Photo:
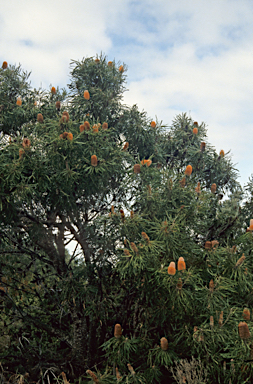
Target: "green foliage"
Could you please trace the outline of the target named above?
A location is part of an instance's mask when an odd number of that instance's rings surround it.
[[[207,141],[207,131],[204,123],[198,125],[198,134],[192,132],[197,123],[185,114],[177,116],[169,128],[156,120],[156,127],[152,127],[150,118],[136,107],[123,106],[121,102],[126,76],[114,61],[111,66],[102,54],[99,59],[89,58],[71,64],[70,91],[55,91],[31,90],[28,80],[29,75],[18,66],[0,70],[1,137],[0,206],[0,287],[1,327],[5,330],[0,339],[1,364],[11,372],[28,373],[31,381],[45,380],[48,374],[58,382],[61,372],[65,372],[70,382],[92,382],[92,376],[87,371],[95,374],[99,383],[173,383],[172,371],[176,361],[183,361],[189,371],[193,355],[207,373],[209,382],[226,383],[246,382],[252,379],[253,348],[251,338],[240,340],[237,324],[246,320],[251,334],[253,330],[252,321],[243,319],[243,308],[252,309],[253,272],[251,251],[253,243],[252,231],[246,232],[252,212],[252,179],[244,191],[237,181],[237,173],[228,154],[219,155]],[[114,324],[120,324],[123,331],[120,337],[114,337]],[[179,257],[184,257],[186,269],[177,268]],[[161,348],[160,341],[163,336],[168,340],[168,348]],[[177,271],[169,274],[168,267],[173,261]],[[192,165],[192,175],[185,175],[186,165]],[[79,129],[88,120],[91,129]],[[140,164],[140,173],[134,173],[134,164]],[[84,98],[84,90],[89,90],[90,100]],[[17,96],[22,98],[22,106],[16,105]],[[38,112],[43,115],[43,121],[37,121]],[[63,112],[68,112],[69,118],[63,118]],[[212,192],[211,187],[215,182],[217,189]],[[61,102],[60,109],[56,105],[56,100]]]

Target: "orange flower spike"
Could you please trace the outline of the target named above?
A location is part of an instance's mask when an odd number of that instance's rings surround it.
[[[19,158],[20,160],[25,152],[24,149],[19,149]]]
[[[95,63],[99,63],[100,61],[97,57],[95,60]]]
[[[186,176],[190,176],[192,173],[192,166],[191,165],[187,165],[186,170],[185,168],[185,172]]]
[[[193,131],[193,134],[197,135],[198,133],[198,128],[196,127],[194,127],[192,133]]]
[[[214,290],[214,282],[212,278],[209,283],[209,288],[210,292],[213,292]]]
[[[127,150],[129,147],[129,142],[126,142],[123,148],[123,151]]]
[[[124,72],[124,68],[122,64],[119,68],[119,72],[123,73]]]
[[[125,256],[130,256],[130,253],[128,249],[124,249],[124,252]]]
[[[51,89],[51,93],[54,94],[56,94],[56,88],[53,86]]]
[[[183,285],[182,280],[180,277],[177,283],[177,288],[180,292],[181,290]]]
[[[121,375],[117,367],[116,368],[116,376],[117,380],[120,380],[121,379]]]
[[[239,258],[239,259],[236,264],[235,267],[236,269],[240,267],[242,265],[246,258],[244,254]]]
[[[88,90],[85,90],[83,95],[86,100],[89,100],[90,99],[90,95]]]
[[[132,366],[128,363],[127,365],[130,372],[133,376],[135,376],[135,372]]]
[[[23,143],[22,141],[22,146],[25,148],[29,148],[31,145],[31,143],[29,139],[28,138],[24,138]]]
[[[238,326],[239,335],[242,340],[246,340],[250,338],[250,334],[248,326],[246,322],[240,322]]]
[[[225,155],[225,154],[224,150],[221,150],[220,153],[220,157],[224,157]]]
[[[95,373],[90,370],[87,370],[86,372],[92,379],[94,383],[98,384],[99,382],[99,380],[95,374]]]
[[[148,167],[152,164],[152,160],[150,159],[148,159],[146,163],[147,167]]]
[[[185,178],[181,178],[183,179],[179,182],[182,188],[184,188],[186,183],[186,178],[184,177]]]
[[[69,120],[69,113],[66,111],[65,110],[62,114],[62,117],[64,122],[68,122]]]
[[[87,121],[85,121],[83,125],[84,125],[85,129],[85,131],[88,131],[90,128],[90,123]]]
[[[211,193],[215,193],[216,191],[217,186],[216,183],[213,183],[211,186]]]
[[[170,262],[168,269],[168,274],[171,275],[175,275],[176,273],[175,262]]]
[[[138,254],[138,249],[134,242],[131,242],[130,244],[131,248],[133,251],[134,252],[137,254]]]
[[[2,69],[6,69],[8,65],[7,61],[4,61],[2,65]]]
[[[16,103],[17,106],[21,106],[22,105],[22,101],[20,97],[18,97]]]
[[[121,217],[121,218],[124,223],[125,215],[123,209],[120,209]]]
[[[44,121],[43,116],[41,113],[38,113],[37,116],[37,120],[39,123],[43,123],[43,119]]]
[[[210,241],[206,241],[205,244],[205,249],[211,249],[212,247],[212,242]]]
[[[110,60],[108,63],[108,66],[112,66],[113,64],[112,60],[111,62]]]
[[[98,133],[99,132],[99,128],[97,124],[94,124],[92,128],[93,128],[93,133]]]
[[[67,379],[66,374],[63,372],[61,372],[62,377],[64,382],[64,384],[69,384],[69,383]]]
[[[114,334],[115,338],[120,338],[122,335],[122,328],[120,324],[116,324],[114,328]]]
[[[135,174],[139,174],[141,171],[141,169],[140,164],[135,164],[134,167],[134,172]]]
[[[205,150],[206,143],[205,142],[201,142],[200,149],[203,153]]]
[[[96,155],[92,155],[91,158],[91,165],[94,167],[96,167],[98,162],[97,160],[97,156]]]
[[[108,128],[108,123],[106,122],[105,121],[102,125],[102,129],[105,130],[109,129]]]
[[[220,327],[222,326],[223,322],[223,312],[222,310],[219,316],[219,320],[218,323]]]
[[[168,345],[169,347],[168,342],[168,340],[164,337],[162,337],[160,341],[160,345],[162,350],[164,351],[168,350]]]
[[[244,320],[249,321],[250,319],[250,310],[248,308],[244,308],[243,312],[243,316]]]
[[[179,271],[186,270],[186,264],[183,257],[179,257],[178,263],[177,266]]]
[[[194,124],[194,126],[198,127],[198,122],[195,121]]]
[[[253,219],[251,219],[250,222],[249,230],[252,231],[253,229]]]
[[[152,128],[155,128],[156,126],[156,122],[155,121],[151,121],[151,124],[150,124]]]
[[[73,135],[70,131],[67,136],[67,139],[71,141],[73,140]]]
[[[59,110],[61,105],[60,101],[56,101],[55,105],[56,109],[58,109]]]
[[[143,239],[147,241],[148,245],[150,241],[150,240],[149,236],[144,232],[142,232],[141,235]]]
[[[84,125],[80,125],[79,128],[81,134],[83,131],[85,131],[85,126]]]
[[[198,181],[197,187],[195,189],[196,193],[199,194],[201,193],[200,181],[199,183]]]
[[[219,243],[217,240],[212,240],[211,243],[212,248],[215,249],[218,247]]]

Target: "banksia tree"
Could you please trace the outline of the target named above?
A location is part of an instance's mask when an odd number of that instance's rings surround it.
[[[184,359],[189,362],[193,356],[204,365],[210,382],[242,382],[253,377],[251,365],[247,363],[250,353],[252,327],[247,309],[253,305],[252,292],[253,265],[251,252],[253,239],[252,233],[253,181],[249,183],[244,194],[237,180],[237,173],[228,154],[224,156],[209,145],[205,123],[198,124],[185,114],[177,115],[169,128],[138,110],[137,106],[129,107],[122,104],[122,96],[125,89],[126,66],[114,61],[109,64],[105,55],[71,62],[69,92],[33,91],[23,70],[10,65],[0,72],[1,125],[0,218],[0,322],[5,325],[9,340],[7,347],[0,344],[1,364],[14,372],[31,372],[31,381],[38,381],[52,365],[60,372],[63,365],[70,383],[82,378],[87,381],[116,382],[167,383],[171,381],[171,368],[176,360]],[[21,107],[15,106],[18,96],[23,100]],[[227,369],[232,358],[234,371]],[[226,358],[226,378],[222,368]],[[94,366],[99,367],[100,372],[93,373]],[[84,379],[86,370],[90,379]],[[71,365],[65,364],[70,357]]]

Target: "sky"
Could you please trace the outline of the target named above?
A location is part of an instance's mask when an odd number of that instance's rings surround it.
[[[145,110],[150,118],[158,120],[169,126],[176,115],[185,112],[196,121],[207,123],[208,141],[218,150],[231,151],[232,160],[240,174],[239,182],[244,186],[253,172],[253,156],[251,148],[253,137],[253,0],[140,0],[136,1],[122,0],[34,0],[10,0],[2,2],[0,10],[0,60],[13,64],[21,64],[23,69],[31,72],[31,86],[49,89],[50,85],[66,87],[69,81],[70,62],[103,53],[110,59],[127,65],[127,91],[124,97],[124,102],[129,105],[137,104],[140,110]]]

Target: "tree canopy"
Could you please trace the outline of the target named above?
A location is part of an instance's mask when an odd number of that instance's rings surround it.
[[[0,340],[0,353],[3,370],[21,375],[27,380],[44,382],[61,376],[63,380],[103,383],[138,383],[189,382],[195,369],[200,382],[235,383],[239,380],[252,380],[253,345],[251,341],[252,326],[250,310],[253,303],[252,225],[252,179],[243,190],[237,180],[238,175],[229,153],[219,152],[208,142],[206,126],[183,113],[175,117],[170,127],[157,119],[150,118],[135,105],[131,107],[124,105],[122,100],[126,79],[126,65],[108,61],[106,55],[71,62],[69,90],[52,87],[48,90],[32,89],[28,74],[19,66],[4,65],[0,71],[0,162],[0,303],[1,309],[0,324],[3,331]]]

